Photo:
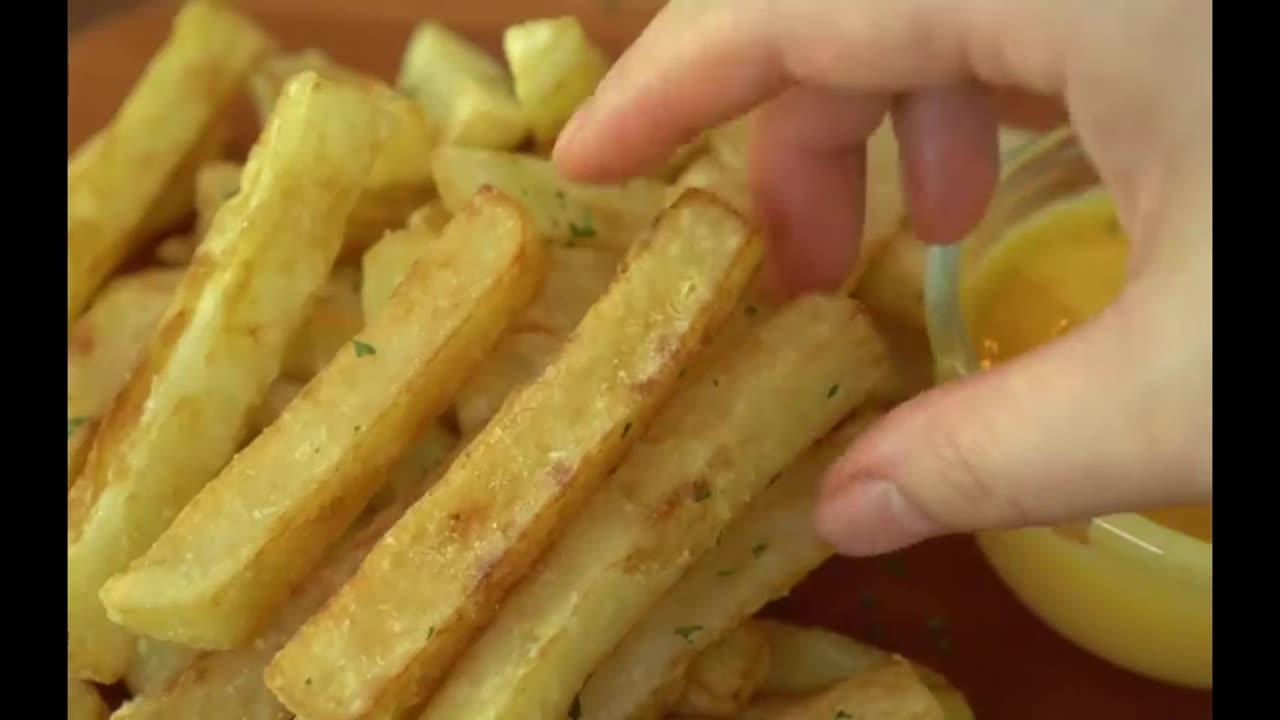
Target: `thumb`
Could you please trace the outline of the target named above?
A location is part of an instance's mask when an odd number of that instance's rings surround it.
[[[1180,330],[1167,314],[1130,293],[1095,320],[1052,343],[986,373],[934,389],[897,408],[861,437],[826,475],[817,514],[818,531],[842,554],[870,555],[894,550],[933,536],[953,532],[1047,524],[1108,513],[1206,501],[1208,493],[1198,453],[1209,439],[1187,436],[1212,424],[1189,418],[1203,412],[1196,381],[1195,353],[1170,353]]]

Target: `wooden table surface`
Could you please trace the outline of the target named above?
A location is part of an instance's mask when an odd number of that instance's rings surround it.
[[[832,560],[768,611],[778,617],[819,624],[850,633],[935,666],[966,692],[980,720],[1201,720],[1212,717],[1211,694],[1168,687],[1116,669],[1062,640],[1021,606],[992,573],[968,536],[934,541],[890,557],[864,561]],[[579,14],[599,42],[617,52],[632,38],[658,3],[649,0],[418,0],[243,0],[237,4],[269,28],[286,48],[319,47],[349,65],[390,78],[414,21],[434,17],[496,48],[502,26],[518,18],[559,14]],[[69,38],[68,150],[106,122],[166,32],[174,3],[150,3],[99,22],[93,20],[129,0],[69,0],[69,23],[94,24]],[[1033,126],[1051,123],[1058,117],[1052,104],[1009,96],[1001,100],[1005,116]]]

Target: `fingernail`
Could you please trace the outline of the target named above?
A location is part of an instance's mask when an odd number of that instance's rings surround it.
[[[938,534],[942,530],[920,510],[893,482],[881,478],[863,477],[843,484],[830,495],[820,500],[816,520],[818,529],[823,538],[842,554],[853,556],[868,556],[894,551]]]

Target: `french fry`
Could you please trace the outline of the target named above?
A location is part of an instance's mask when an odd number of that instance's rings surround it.
[[[387,233],[364,253],[361,262],[362,273],[360,295],[360,303],[365,317],[374,318],[390,298],[401,281],[408,273],[413,264],[425,251],[427,246],[438,239],[439,231],[426,222],[411,223],[404,228]]]
[[[204,135],[182,161],[171,180],[164,185],[160,195],[147,210],[133,239],[129,241],[133,247],[146,242],[163,232],[172,230],[189,218],[194,206],[194,184],[200,168],[220,156],[225,151],[227,135],[225,124],[215,123]],[[98,162],[94,155],[102,149],[105,132],[100,131],[83,143],[69,159],[68,165],[69,183],[76,182],[71,177]]]
[[[495,348],[490,358],[480,367],[459,392],[455,406],[459,429],[465,436],[479,432],[499,410],[503,403],[519,389],[539,377],[563,345],[563,338],[541,333],[519,332],[505,336]]]
[[[677,197],[685,190],[692,187],[699,187],[715,193],[741,213],[750,216],[754,213],[753,203],[745,175],[737,173],[724,165],[715,154],[708,153],[702,155],[689,164],[668,191],[668,197]]]
[[[211,225],[218,210],[239,192],[242,170],[242,166],[238,163],[227,161],[219,161],[209,163],[201,167],[195,177],[194,199],[196,214],[196,238],[203,238]]]
[[[942,708],[915,672],[910,663],[899,657],[891,657],[889,661],[877,667],[858,674],[825,691],[811,697],[774,706],[769,710],[756,709],[747,713],[751,720],[828,720],[834,718],[854,718],[869,720],[944,720]]]
[[[398,505],[380,513],[328,555],[325,561],[254,640],[235,650],[198,654],[188,668],[165,686],[142,692],[112,715],[112,720],[171,720],[181,718],[205,720],[289,720],[293,717],[266,687],[261,676],[268,662],[304,620],[312,614],[351,576],[379,536],[391,526],[407,505]]]
[[[410,214],[406,224],[411,227],[420,225],[424,225],[439,233],[446,226],[452,215],[441,199],[437,197]]]
[[[182,275],[179,270],[148,270],[116,278],[106,285],[93,305],[74,325],[69,337],[67,359],[68,489],[80,474],[96,432],[98,419],[125,384],[161,317],[169,306]]]
[[[400,90],[421,103],[428,116],[439,129],[443,144],[502,150],[514,148],[528,135],[529,127],[525,116],[513,93],[510,77],[502,64],[483,50],[457,34],[434,22],[425,22],[417,26],[404,53],[396,85]]]
[[[832,550],[816,536],[812,521],[818,478],[876,415],[861,411],[792,463],[724,532],[716,546],[701,557],[593,671],[578,697],[585,716],[597,720],[643,717],[661,711],[678,699],[681,678],[694,657],[769,601],[786,593],[791,587],[830,556]]]
[[[887,663],[891,656],[884,651],[841,634],[817,627],[804,627],[771,620],[759,620],[756,624],[766,635],[770,644],[774,661],[759,688],[760,694],[800,696],[822,691],[839,682]]]
[[[305,319],[290,341],[286,351],[282,371],[285,376],[305,382],[322,370],[334,357],[365,325],[365,316],[362,310],[360,291],[361,280],[359,271],[346,267],[337,267],[317,294]]]
[[[715,363],[690,376],[600,491],[594,495],[529,577],[507,596],[495,619],[459,660],[423,715],[434,720],[513,720],[523,717],[555,717],[568,711],[578,689],[601,660],[700,556],[714,546],[717,536],[772,478],[862,401],[884,374],[884,347],[861,307],[847,297],[814,295],[792,302]],[[535,634],[520,629],[538,627]]]
[[[139,636],[136,640],[136,648],[122,681],[132,695],[152,694],[160,692],[186,671],[200,652],[194,649],[179,645],[159,641]]]
[[[520,319],[517,326],[520,330],[565,335],[575,328],[592,304],[599,299],[615,276],[619,263],[616,254],[597,248],[556,246],[551,249],[547,278],[534,301]]]
[[[303,389],[305,382],[283,377],[276,379],[269,387],[262,401],[254,411],[250,419],[251,429],[251,435],[255,437],[278,419],[285,409],[297,396]]]
[[[446,206],[454,212],[483,185],[490,185],[523,202],[547,237],[580,245],[598,245],[624,250],[630,246],[636,228],[647,228],[665,205],[664,185],[651,179],[637,178],[615,186],[595,186],[572,183],[562,178],[548,160],[526,155],[446,146],[439,149],[433,162],[434,175],[437,189]]]
[[[503,47],[513,78],[515,93],[538,145],[544,148],[552,146],[560,131],[579,105],[591,95],[609,66],[603,52],[590,41],[579,19],[571,16],[530,20],[507,27],[503,37]]]
[[[871,247],[901,229],[906,220],[906,201],[897,140],[893,124],[887,116],[866,140],[866,191],[862,242],[864,247]]]
[[[137,246],[147,214],[164,195],[200,143],[207,138],[253,65],[269,50],[270,40],[249,21],[213,2],[198,1],[184,5],[163,48],[157,53],[101,137],[100,144],[68,176],[68,298],[67,313],[68,329],[107,277]]]
[[[883,243],[878,252],[869,257],[866,269],[856,286],[854,296],[863,301],[876,315],[905,326],[923,330],[925,326],[923,282],[927,247],[909,230],[903,230]]]
[[[101,595],[112,620],[136,632],[201,648],[230,649],[246,641],[317,564],[385,482],[392,467],[417,439],[419,428],[444,413],[461,383],[491,348],[509,322],[532,298],[545,266],[543,242],[517,204],[494,191],[486,191],[453,220],[437,243],[431,244],[384,309],[285,409],[280,418],[262,433],[189,503],[145,555],[104,587]]]
[[[690,664],[685,676],[682,696],[675,706],[675,712],[698,717],[733,718],[749,701],[768,672],[772,661],[768,636],[752,622],[748,621],[739,626],[698,655]]]
[[[238,449],[251,412],[279,371],[287,342],[331,268],[340,246],[342,227],[389,124],[385,111],[362,92],[305,75],[295,79],[250,157],[243,190],[219,215],[138,365],[104,417],[81,476],[68,495],[68,666],[70,675],[112,683],[125,671],[133,644],[128,632],[109,621],[98,595],[103,582],[144,551],[186,504]]]
[[[251,79],[252,96],[261,116],[265,117],[288,80],[300,72],[311,71],[331,80],[362,86],[381,95],[386,107],[396,115],[395,129],[384,145],[349,219],[344,246],[345,257],[357,257],[389,230],[401,227],[410,213],[424,203],[432,195],[431,158],[435,148],[436,134],[419,103],[391,90],[378,80],[335,63],[318,50],[307,50],[299,53],[275,56],[261,66]]]
[[[108,716],[108,708],[95,687],[89,683],[68,677],[67,684],[67,720],[105,720]]]
[[[902,325],[885,318],[878,318],[877,326],[885,339],[889,352],[889,370],[884,380],[872,393],[872,402],[883,408],[888,408],[905,401],[929,388],[934,382],[934,364],[928,337],[921,329]]]
[[[758,691],[765,696],[802,696],[823,691],[835,684],[895,661],[890,653],[841,634],[814,627],[802,627],[776,621],[767,620],[755,622],[768,637],[774,660]],[[913,662],[912,667],[921,680],[937,698],[946,720],[972,720],[973,715],[963,694],[936,672]]]
[[[421,703],[478,630],[491,619],[497,602],[525,573],[634,440],[642,434],[699,344],[730,310],[760,262],[762,248],[741,218],[710,196],[693,191],[661,217],[645,248],[590,310],[553,364],[535,381],[505,403],[497,415],[465,449],[438,484],[378,543],[358,573],[321,612],[307,622],[267,669],[267,683],[296,714],[314,720],[403,717]]]

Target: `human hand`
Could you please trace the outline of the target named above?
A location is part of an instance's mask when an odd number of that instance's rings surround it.
[[[752,137],[751,178],[777,276],[795,290],[834,287],[852,261],[861,227],[865,139],[891,108],[902,152],[906,194],[914,228],[929,243],[959,239],[979,220],[997,177],[995,118],[987,87],[1008,86],[1063,98],[1082,146],[1098,168],[1132,244],[1130,279],[1120,298],[1100,316],[1057,341],[976,377],[938,387],[898,407],[854,444],[827,474],[817,517],[820,530],[842,553],[881,553],[945,532],[1049,523],[1106,513],[1212,500],[1212,3],[1196,0],[1077,3],[1050,0],[673,0],[616,66],[561,136],[554,158],[565,173],[586,180],[613,180],[641,172],[701,131],[762,103]]]

